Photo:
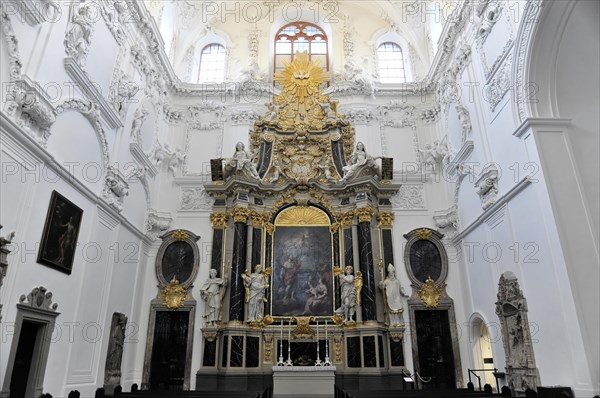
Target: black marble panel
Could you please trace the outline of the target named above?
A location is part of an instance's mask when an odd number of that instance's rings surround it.
[[[246,336],[246,355],[245,366],[248,368],[259,367],[259,337]]]
[[[204,344],[203,359],[202,366],[207,367],[214,367],[216,364],[216,362],[217,338],[211,341],[204,339]]]
[[[404,362],[403,347],[402,341],[394,342],[394,341],[390,339],[389,341],[390,347],[391,362],[391,366],[404,366]]]
[[[229,320],[244,321],[244,309],[245,289],[241,276],[244,272],[246,267],[246,262],[247,228],[245,223],[235,223],[234,230],[234,240],[232,258],[232,272],[230,286],[230,303]]]
[[[376,301],[375,274],[374,269],[372,248],[371,233],[371,226],[369,222],[363,222],[359,224],[358,233],[360,260],[360,268],[363,278],[363,285],[361,293],[361,298],[363,321],[373,320],[377,320]]]
[[[263,206],[264,204],[263,199],[259,198],[254,198],[254,203],[257,205]]]
[[[383,258],[386,272],[387,274],[387,264],[395,264],[393,256],[392,232],[392,230],[388,228],[381,230],[382,238],[383,254]]]
[[[272,266],[271,262],[272,252],[271,254],[272,240],[272,236],[267,233],[265,240],[265,268]],[[271,294],[270,287],[268,287],[265,294],[265,298],[268,300],[265,303],[265,309],[264,314],[270,314],[271,302]]]
[[[339,174],[343,176],[344,172],[343,173],[343,168],[346,163],[345,159],[344,152],[343,142],[341,140],[337,142],[332,142],[332,152],[334,164]]]
[[[307,361],[310,366],[314,365],[317,355],[317,343],[316,342],[292,342],[290,347],[291,351],[291,355],[290,356],[294,364],[299,364],[303,359]],[[325,340],[319,340],[319,357],[324,361],[325,353]],[[283,357],[285,361],[288,357],[288,341],[283,339]]]
[[[226,200],[224,199],[215,199],[214,206],[226,206]]]
[[[261,263],[262,238],[262,229],[256,228],[252,228],[252,249],[251,262],[252,268]]]
[[[221,263],[222,265],[223,246],[224,230],[219,228],[220,229],[214,229],[213,232],[212,253],[211,258],[211,269],[216,269],[220,274]]]
[[[340,260],[340,229],[333,235],[333,244],[334,252],[333,261],[335,267],[341,267]],[[338,278],[335,278],[336,284],[334,292],[335,292],[335,308],[339,307],[339,304],[341,301],[340,291],[339,286],[339,282]]]
[[[271,161],[272,151],[272,143],[267,142],[263,142],[260,148],[260,152],[259,163],[257,169],[259,174],[262,179],[268,170]]]
[[[224,337],[223,335],[223,345],[222,349],[221,366],[226,369],[228,362],[228,346],[229,336],[225,335]]]
[[[244,340],[244,336],[231,336],[231,344],[230,363],[230,367],[243,367]]]
[[[349,337],[346,339],[347,361],[347,367],[360,368],[361,366],[361,358],[360,341],[360,337]]]
[[[353,249],[353,245],[352,228],[346,228],[343,230],[344,238],[344,266],[349,266],[347,265],[353,266],[354,264]]]
[[[383,340],[382,336],[378,335],[380,336],[377,336],[378,345],[379,365],[381,368],[385,367],[384,353]]]
[[[376,358],[375,337],[373,336],[363,336],[363,361],[364,367],[376,367]]]

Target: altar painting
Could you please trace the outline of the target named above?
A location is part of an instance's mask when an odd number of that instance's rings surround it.
[[[272,315],[277,316],[331,316],[333,309],[332,244],[329,226],[277,226],[274,235],[273,262],[272,291]]]

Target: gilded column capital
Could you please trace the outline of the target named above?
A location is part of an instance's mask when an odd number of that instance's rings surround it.
[[[337,213],[336,217],[338,221],[342,228],[344,227],[351,226],[353,223],[354,216],[354,212],[350,211],[346,212],[343,212]]]
[[[274,224],[273,224],[269,222],[264,225],[266,231],[269,235],[273,235],[275,228]]]
[[[251,210],[247,208],[239,207],[237,207],[232,210],[231,214],[234,219],[235,224],[236,223],[246,223],[249,216],[250,216]]]
[[[229,216],[227,213],[212,213],[211,215],[210,213],[210,218],[212,225],[213,228],[224,228],[226,227]]]
[[[374,213],[372,208],[370,207],[361,207],[355,209],[355,213],[358,218],[359,222],[360,223],[367,222],[371,222]]]
[[[390,228],[393,226],[393,222],[395,218],[395,216],[393,212],[379,212],[377,219],[379,223],[379,227],[382,228]]]
[[[264,225],[266,221],[266,215],[263,213],[256,211],[253,210],[251,213],[251,218],[253,226],[260,228],[262,228]]]

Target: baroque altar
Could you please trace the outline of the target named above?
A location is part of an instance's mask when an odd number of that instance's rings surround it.
[[[308,359],[318,366],[324,363],[335,367],[336,384],[371,383],[379,388],[396,381],[404,368],[404,348],[402,344],[404,329],[403,309],[397,305],[402,289],[394,279],[392,232],[394,216],[390,199],[401,187],[391,180],[391,173],[381,170],[378,157],[370,155],[362,142],[356,142],[353,127],[323,88],[328,79],[318,64],[310,61],[306,53],[297,53],[293,62],[274,77],[283,89],[267,106],[268,111],[256,121],[249,135],[249,146],[238,142],[231,158],[210,162],[223,167],[214,174],[216,180],[204,187],[215,200],[211,217],[213,232],[210,285],[217,296],[205,295],[208,316],[203,327],[203,345],[201,367],[197,374],[197,389],[231,388],[259,390],[272,382],[273,368],[282,358],[292,365],[302,358]]]

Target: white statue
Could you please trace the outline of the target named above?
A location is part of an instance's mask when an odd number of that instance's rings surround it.
[[[177,148],[171,155],[168,165],[168,170],[172,173],[173,177],[176,177],[178,171],[184,163],[185,159],[185,155],[180,148]]]
[[[132,143],[137,143],[141,145],[141,128],[145,120],[149,114],[149,112],[143,108],[138,108],[134,114],[132,125],[130,133],[130,138]]]
[[[343,176],[342,181],[347,181],[354,176],[364,171],[370,170],[371,174],[379,178],[381,177],[381,171],[376,162],[377,159],[381,159],[381,157],[373,157],[366,152],[363,142],[358,142],[355,150],[350,157],[346,166],[343,167]]]
[[[78,9],[73,15],[68,28],[64,41],[65,50],[66,54],[74,59],[81,67],[85,67],[85,62],[91,42],[91,37],[93,29],[94,15],[94,3],[88,2],[80,5]]]
[[[169,149],[168,145],[163,146],[156,138],[150,150],[146,154],[151,162],[153,162],[159,170],[163,162],[169,153]]]
[[[388,264],[388,274],[386,278],[378,284],[384,292],[386,307],[386,312],[388,316],[390,326],[398,326],[403,324],[403,311],[404,311],[401,298],[407,296],[399,280],[396,276],[396,271],[393,264]]]
[[[246,301],[248,304],[248,311],[247,320],[251,322],[258,322],[262,321],[264,314],[264,303],[266,302],[265,293],[266,290],[269,286],[269,281],[268,274],[262,270],[262,265],[258,264],[255,268],[255,273],[250,273],[247,269],[246,273],[241,275],[246,291]]]
[[[254,155],[247,152],[243,143],[239,141],[236,145],[236,150],[232,158],[226,159],[225,168],[225,175],[228,176],[238,173],[257,180],[261,180],[256,167],[256,166],[253,162]]]
[[[139,87],[134,81],[130,80],[128,76],[121,69],[119,72],[119,77],[118,81],[116,85],[116,91],[114,100],[114,104],[118,112],[122,111],[126,103],[132,99],[137,93],[139,91]]]
[[[341,306],[335,310],[335,313],[344,316],[344,322],[351,322],[356,311],[357,295],[352,266],[347,266],[345,269],[345,274],[338,275],[340,284],[341,294]]]
[[[433,166],[439,163],[443,165],[449,164],[453,155],[453,151],[446,135],[442,140],[436,140],[431,144],[427,144],[423,150],[419,150],[422,155],[422,159],[423,163]]]
[[[204,318],[206,319],[206,323],[210,325],[214,325],[221,320],[221,305],[227,283],[227,280],[223,278],[217,278],[217,270],[211,269],[209,272],[209,278],[205,283],[200,290],[201,297],[205,302],[205,309],[206,307]]]

